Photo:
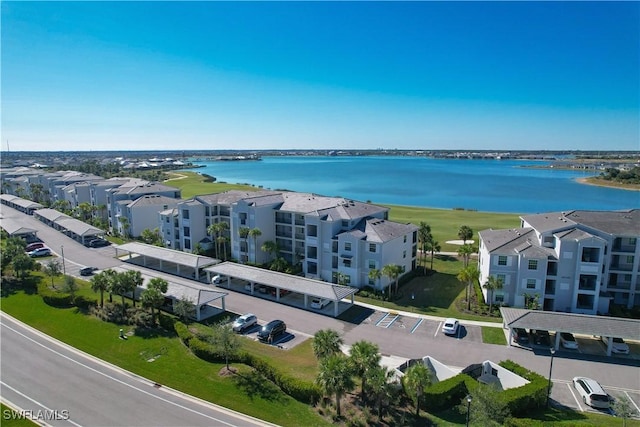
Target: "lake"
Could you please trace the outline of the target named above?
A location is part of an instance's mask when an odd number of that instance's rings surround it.
[[[437,159],[420,157],[342,156],[286,157],[265,157],[260,161],[225,161],[193,162],[205,166],[192,170],[216,177],[218,181],[233,183],[248,183],[268,189],[281,189],[347,198],[381,204],[390,204],[448,209],[459,208],[491,212],[519,213],[523,214],[581,209],[588,210],[614,210],[640,208],[640,192],[585,185],[576,182],[576,178],[594,175],[586,172],[524,167],[548,164],[542,161],[459,159]]]

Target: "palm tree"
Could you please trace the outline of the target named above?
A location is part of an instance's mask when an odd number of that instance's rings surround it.
[[[419,223],[418,237],[420,250],[421,250],[420,260],[420,265],[423,265],[426,260],[426,254],[427,242],[433,239],[431,231],[431,227],[425,222],[423,221]],[[426,275],[426,268],[425,273]]]
[[[258,228],[253,228],[249,231],[249,235],[254,241],[254,258],[253,262],[257,264],[257,252],[256,254],[257,248],[257,238],[261,236],[262,234],[261,230]]]
[[[208,226],[207,229],[207,234],[211,235],[212,236],[212,240],[215,244],[215,252],[217,257],[219,257],[219,252],[218,235],[220,231],[219,221],[218,223],[214,223]]]
[[[367,372],[371,369],[379,365],[381,358],[378,345],[368,341],[362,340],[353,344],[350,353],[349,360],[353,368],[355,375],[359,376],[362,380],[361,389],[361,400],[364,405],[365,401]]]
[[[147,307],[150,308],[153,319],[153,323],[156,324],[156,313],[154,309],[160,307],[164,301],[164,296],[158,289],[149,287],[142,292],[140,296],[140,300],[143,307]]]
[[[267,253],[270,259],[271,258],[272,258],[275,253],[276,255],[279,251],[279,247],[277,243],[277,242],[269,240],[270,241],[265,241],[261,247],[262,251]]]
[[[238,232],[239,238],[243,239],[245,244],[245,248],[247,253],[247,259],[248,257],[248,238],[250,230],[251,229],[245,226],[240,226]],[[240,258],[241,264],[243,259],[241,255]]]
[[[379,421],[381,418],[382,408],[382,404],[385,399],[389,399],[393,390],[391,383],[394,373],[392,371],[385,367],[378,365],[368,370],[366,374],[368,387],[375,398]]]
[[[470,265],[458,272],[457,278],[461,283],[466,283],[466,287],[467,309],[470,310],[471,306],[472,285],[478,280],[480,273],[476,265]]]
[[[341,347],[344,342],[342,338],[338,333],[338,332],[332,329],[326,329],[324,330],[320,330],[315,333],[312,343],[313,352],[317,359],[326,359],[327,357],[341,353]]]
[[[110,286],[110,278],[107,271],[103,271],[92,277],[90,281],[91,283],[91,287],[92,291],[96,292],[100,292],[100,307],[104,307],[104,292],[109,290]]]
[[[473,236],[473,231],[469,226],[463,225],[459,228],[458,235],[458,236],[462,241],[463,239],[463,244],[466,244],[466,241],[471,239]]]
[[[217,224],[218,230],[219,228],[220,237],[224,237],[224,240],[220,239],[220,243],[222,244],[224,258],[226,261],[226,254],[227,252],[226,247],[226,243],[230,240],[227,232],[229,228],[229,224],[225,221],[221,221]]]
[[[434,253],[436,252],[440,252],[441,248],[441,247],[438,241],[437,241],[432,238],[427,243],[427,250],[430,251],[431,255],[431,261],[430,270],[433,271],[433,267]]]
[[[217,239],[217,243],[219,244],[222,249],[222,256],[223,260],[226,260],[227,252],[226,248],[226,244],[228,240],[228,238],[224,236],[219,236]]]
[[[138,287],[142,286],[144,280],[140,271],[136,270],[129,270],[123,273],[124,279],[124,284],[125,292],[131,292],[133,304],[134,308],[136,305],[136,300],[135,293]]]
[[[424,393],[424,389],[431,384],[432,380],[430,371],[423,363],[419,362],[410,367],[406,372],[403,378],[406,392],[413,401],[416,407],[416,417],[419,417],[420,402]]]
[[[129,232],[130,222],[128,218],[124,216],[121,216],[117,218],[122,226],[123,232],[124,237],[129,237]]]
[[[398,288],[398,278],[402,271],[402,267],[399,265],[393,264],[389,264],[384,266],[382,270],[382,274],[389,278],[391,280],[395,282],[395,291],[397,294]],[[391,297],[391,285],[389,285],[389,297]]]
[[[129,290],[129,284],[124,274],[124,273],[116,273],[110,279],[110,291],[117,294],[121,296],[122,304],[122,309],[123,317],[126,317],[125,292],[126,294]]]
[[[465,244],[461,246],[460,246],[457,252],[459,256],[463,258],[463,265],[465,269],[469,264],[470,258],[473,253],[474,253],[474,249],[472,245]]]
[[[355,387],[350,366],[346,361],[344,356],[338,355],[333,355],[320,361],[319,371],[316,382],[327,395],[334,395],[335,399],[336,409],[338,417],[341,417],[341,411],[340,400],[344,393],[350,391]]]
[[[382,277],[382,272],[378,269],[374,269],[376,268],[369,270],[368,277],[369,279],[375,281],[377,286],[378,288],[380,278]]]
[[[146,291],[153,290],[150,296],[147,297],[147,303],[151,303],[152,316],[154,313],[154,308],[157,309],[158,316],[160,313],[160,308],[164,302],[164,295],[168,289],[168,283],[165,279],[157,277],[153,277],[148,283]],[[154,323],[155,321],[155,314],[154,316]]]
[[[282,257],[277,257],[271,264],[269,269],[273,271],[284,272],[289,268],[289,264],[286,260],[286,259]]]
[[[493,312],[492,311],[493,296],[493,292],[496,290],[502,289],[504,284],[502,277],[494,276],[490,275],[487,280],[483,286],[488,292],[487,298],[489,301],[489,313]]]

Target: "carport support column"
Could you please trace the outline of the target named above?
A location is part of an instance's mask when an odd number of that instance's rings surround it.
[[[553,345],[554,350],[558,350],[560,342],[560,332],[557,332],[556,330],[555,337]]]
[[[613,339],[612,337],[608,337],[607,340],[607,356],[611,356],[612,352],[613,344]]]
[[[508,329],[508,334],[507,343],[508,347],[511,347],[511,337],[513,333],[513,330],[510,326]]]
[[[333,301],[334,309],[334,317],[336,317],[338,316],[338,312],[339,304],[338,306],[339,301],[338,300],[334,300],[336,301]]]
[[[223,312],[226,311],[225,308],[225,297],[223,294],[222,299],[222,310]]]

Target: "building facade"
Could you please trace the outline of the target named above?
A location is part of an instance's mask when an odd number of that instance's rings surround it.
[[[539,308],[546,310],[588,314],[609,313],[610,303],[630,308],[640,305],[640,209],[624,211],[572,211],[521,216],[521,228],[506,230],[485,230],[480,232],[479,257],[480,282],[483,286],[490,276],[496,276],[502,284],[502,288],[491,291],[483,288],[485,301],[492,299],[494,303],[516,307]]]

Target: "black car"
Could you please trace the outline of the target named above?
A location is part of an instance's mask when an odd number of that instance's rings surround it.
[[[80,275],[83,276],[89,276],[93,275],[94,271],[98,270],[97,269],[96,267],[92,267],[88,266],[90,267],[84,267],[79,270]]]
[[[107,246],[111,244],[111,242],[107,241],[109,240],[97,238],[99,239],[94,239],[89,241],[87,245],[90,247],[94,248]]]
[[[522,344],[528,344],[529,342],[529,337],[527,331],[523,328],[514,328],[513,333],[513,338],[517,343]]]
[[[531,335],[535,344],[538,345],[542,345],[548,347],[551,345],[549,332],[545,330],[532,330]]]
[[[265,325],[261,328],[257,335],[259,340],[265,342],[271,343],[278,337],[286,332],[286,324],[281,320],[273,320]]]

